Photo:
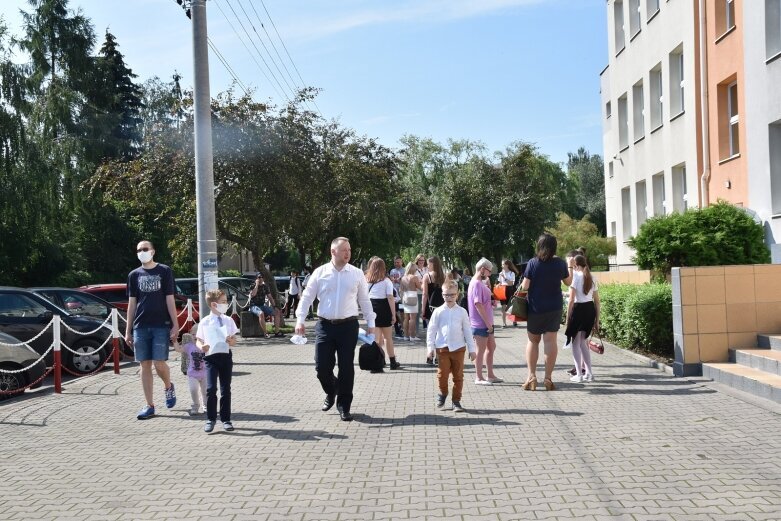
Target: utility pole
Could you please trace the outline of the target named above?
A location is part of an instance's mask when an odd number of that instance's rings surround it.
[[[218,270],[214,190],[209,74],[207,38],[206,0],[192,0],[190,4],[193,38],[194,81],[194,118],[195,164],[197,226],[198,273],[199,283],[199,308],[201,316],[207,315],[209,309],[205,301],[205,291],[218,288]]]

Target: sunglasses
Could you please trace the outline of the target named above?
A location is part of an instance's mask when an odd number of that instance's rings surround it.
[[[143,252],[147,252],[151,250],[152,249],[148,247],[145,247],[137,249],[137,253]]]

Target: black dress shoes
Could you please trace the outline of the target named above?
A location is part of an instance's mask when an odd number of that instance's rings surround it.
[[[335,395],[330,394],[325,397],[323,404],[321,408],[322,411],[327,411],[331,409],[335,403]]]
[[[339,412],[341,421],[345,421],[348,422],[353,421],[353,417],[349,411],[340,406],[336,406]]]

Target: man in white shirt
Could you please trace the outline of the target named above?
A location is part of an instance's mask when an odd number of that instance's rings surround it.
[[[349,239],[339,236],[331,242],[331,262],[319,267],[312,273],[304,290],[296,312],[297,322],[295,333],[303,336],[305,332],[304,318],[309,307],[315,298],[319,299],[318,321],[315,327],[315,367],[318,379],[326,395],[321,409],[326,412],[336,403],[342,421],[352,421],[350,410],[353,397],[354,371],[354,353],[357,342],[359,305],[367,324],[367,333],[374,334],[375,315],[368,294],[368,287],[363,271],[349,264],[351,253]],[[333,370],[338,358],[338,376],[334,377]]]

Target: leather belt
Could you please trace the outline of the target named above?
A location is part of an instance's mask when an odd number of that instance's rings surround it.
[[[336,325],[358,320],[358,316],[349,317],[341,319],[328,319],[318,316],[319,320],[326,324]]]

